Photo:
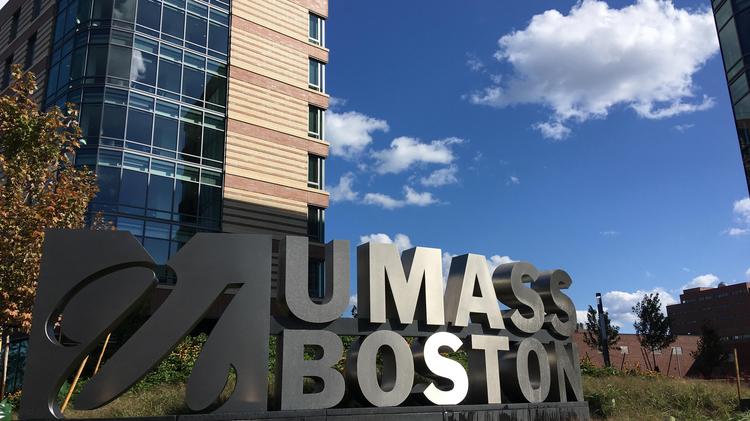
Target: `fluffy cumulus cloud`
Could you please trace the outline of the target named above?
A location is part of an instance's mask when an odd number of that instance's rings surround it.
[[[367,193],[363,199],[363,203],[369,205],[374,205],[382,207],[385,209],[391,210],[408,206],[412,206],[425,207],[440,202],[429,192],[419,192],[408,186],[404,186],[404,198],[397,198],[381,193]]]
[[[339,180],[338,184],[329,188],[330,196],[331,200],[335,202],[354,201],[359,200],[359,193],[353,190],[354,178],[354,174],[350,172],[343,175]]]
[[[543,137],[548,139],[555,140],[562,140],[568,137],[571,133],[571,129],[565,126],[562,122],[558,121],[552,121],[550,122],[540,122],[533,125],[533,128],[541,133]]]
[[[728,229],[724,232],[731,236],[742,236],[750,234],[750,197],[736,201],[733,206],[733,210],[737,224],[740,225]]]
[[[567,15],[553,9],[534,16],[526,28],[508,34],[500,38],[495,58],[513,66],[513,74],[468,97],[473,103],[501,107],[523,103],[542,104],[554,111],[548,122],[537,123],[534,127],[546,137],[559,140],[569,135],[571,130],[562,123],[571,119],[578,121],[606,117],[612,107],[622,105],[630,107],[640,116],[654,120],[706,109],[714,104],[713,98],[697,96],[692,76],[719,50],[712,14],[709,9],[679,9],[669,0],[638,0],[633,4],[619,9],[597,0],[583,0],[575,4]]]
[[[330,144],[330,154],[350,159],[355,157],[362,153],[373,141],[373,134],[378,131],[389,132],[389,124],[384,120],[376,119],[357,112],[352,111],[340,113],[330,111],[326,113],[326,139]]]
[[[451,166],[433,171],[428,176],[421,178],[420,182],[423,186],[432,187],[438,187],[457,183],[458,181],[457,175],[458,167],[452,164]]]
[[[702,287],[709,288],[717,286],[720,280],[716,275],[712,274],[705,274],[696,277],[686,284],[681,287],[682,292],[686,289]]]
[[[447,165],[452,163],[455,159],[455,155],[452,146],[463,143],[463,140],[455,137],[425,143],[416,138],[408,137],[398,137],[392,141],[388,149],[372,152],[377,162],[375,169],[379,174],[400,173],[411,168],[415,165],[424,164],[442,164]]]
[[[645,294],[658,293],[662,304],[662,310],[666,315],[666,306],[677,303],[677,300],[665,290],[661,288],[656,288],[648,291],[642,290],[638,290],[634,292],[616,291],[611,291],[603,294],[602,298],[605,309],[609,314],[612,321],[617,326],[630,328],[636,319],[632,311],[632,307],[642,300]]]
[[[486,259],[488,268],[491,275],[497,267],[503,264],[513,263],[517,261],[507,256],[494,255]],[[450,267],[453,257],[459,256],[446,251],[442,255],[443,272],[443,276],[446,280],[450,271]]]
[[[410,237],[404,234],[398,233],[392,238],[386,234],[382,233],[378,233],[376,234],[372,234],[360,236],[360,244],[370,243],[395,244],[399,252],[399,253],[414,247],[411,242]]]

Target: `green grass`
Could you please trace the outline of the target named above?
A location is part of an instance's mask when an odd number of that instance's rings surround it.
[[[600,370],[596,375],[583,375],[584,396],[590,407],[592,418],[596,420],[669,420],[671,416],[676,420],[713,420],[750,421],[750,413],[737,413],[736,385],[730,382],[676,379],[668,378],[657,375],[608,375]],[[184,403],[185,387],[183,383],[153,385],[149,387],[134,388],[106,406],[93,411],[80,411],[75,409],[75,401],[65,412],[66,418],[115,418],[186,414],[191,413]],[[742,387],[743,397],[750,398],[750,388]],[[227,398],[233,385],[228,385],[223,397]]]
[[[673,416],[676,420],[750,420],[750,414],[742,414],[735,412],[738,404],[736,384],[726,382],[674,379],[657,376],[616,376],[594,377],[584,376],[584,394],[590,408],[592,417],[599,419],[634,420],[663,420]],[[750,389],[743,388],[743,396],[750,397]]]

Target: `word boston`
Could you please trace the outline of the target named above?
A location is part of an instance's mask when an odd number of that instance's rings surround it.
[[[399,254],[394,245],[369,243],[357,247],[358,318],[340,318],[349,304],[349,242],[333,241],[325,247],[325,299],[313,300],[308,293],[308,240],[304,237],[287,237],[280,242],[278,309],[271,316],[272,237],[263,235],[198,234],[166,263],[178,280],[167,298],[84,386],[74,404],[79,410],[100,408],[125,392],[170,353],[179,342],[196,327],[222,295],[233,294],[209,335],[187,384],[186,403],[192,411],[237,412],[268,411],[268,335],[278,335],[274,410],[327,409],[332,407],[564,402],[583,401],[578,353],[570,338],[576,327],[575,305],[563,291],[571,286],[572,280],[565,271],[540,272],[530,264],[520,262],[501,265],[491,275],[485,257],[469,253],[452,259],[445,289],[440,249],[416,247]],[[55,230],[46,234],[21,407],[22,419],[63,417],[55,401],[61,386],[108,334],[118,327],[156,287],[156,264],[130,233]],[[335,367],[344,354],[342,336],[357,337],[348,350],[343,375]],[[237,380],[228,398],[220,399],[233,370]],[[464,352],[469,367],[452,358]],[[305,353],[315,349],[313,360]]]

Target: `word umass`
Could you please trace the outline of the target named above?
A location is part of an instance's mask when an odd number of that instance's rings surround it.
[[[444,292],[441,249],[418,247],[404,251],[400,257],[394,244],[367,243],[357,247],[358,320],[355,329],[343,327],[338,333],[359,336],[349,350],[343,375],[332,367],[342,356],[342,341],[335,332],[336,323],[329,324],[330,330],[282,329],[277,354],[282,358],[278,389],[281,410],[329,408],[341,404],[348,384],[356,400],[379,407],[399,406],[408,400],[443,405],[466,403],[505,403],[583,400],[577,350],[570,340],[577,324],[575,307],[571,299],[561,291],[570,287],[573,281],[565,271],[540,272],[529,263],[519,262],[501,265],[491,275],[484,255],[466,254],[452,258]],[[283,242],[281,300],[287,312],[302,321],[315,324],[347,321],[338,317],[348,304],[348,242],[329,243],[326,254],[327,296],[325,303],[314,303],[305,292],[307,239],[289,237]],[[463,365],[443,354],[464,350],[468,355],[468,373]],[[316,393],[303,393],[304,378],[316,379]],[[318,349],[318,359],[310,361],[304,359],[305,345]],[[414,337],[411,346],[404,337]],[[500,302],[509,308],[501,311]],[[383,364],[378,374],[377,364]]]

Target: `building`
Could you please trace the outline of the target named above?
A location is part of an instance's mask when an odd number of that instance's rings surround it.
[[[726,76],[733,108],[738,137],[749,190],[750,190],[750,95],[747,95],[750,90],[747,71],[750,66],[750,3],[739,0],[712,0],[715,20],[719,38]]]
[[[661,374],[676,377],[684,377],[692,374],[691,369],[695,361],[691,353],[697,349],[698,336],[677,335],[675,342],[667,348],[657,351],[652,355],[650,350],[641,347],[637,334],[620,334],[618,342],[610,351],[610,362],[613,367],[619,369],[630,369],[639,368],[643,370],[654,370],[654,358]],[[588,358],[596,366],[603,367],[604,363],[603,354],[597,349],[589,347],[583,339],[583,331],[574,333],[573,340],[577,347],[581,358]]]
[[[100,212],[119,229],[132,232],[158,262],[165,263],[195,232],[212,231],[306,235],[310,236],[314,268],[321,266],[325,211],[329,196],[324,190],[325,159],[329,150],[324,131],[324,114],[330,99],[325,93],[325,68],[329,54],[325,46],[327,0],[199,0],[10,0],[0,11],[0,42],[7,47],[1,51],[3,89],[9,84],[11,64],[22,64],[38,75],[40,101],[47,107],[72,102],[80,108],[80,118],[86,144],[79,152],[75,163],[96,169],[101,190],[91,206],[91,213]]]
[[[703,326],[708,326],[714,329],[726,345],[727,351],[733,348],[737,348],[740,363],[740,367],[743,372],[750,372],[750,317],[746,310],[750,305],[750,283],[742,283],[731,285],[722,284],[715,288],[693,288],[684,290],[680,297],[680,303],[667,306],[667,312],[670,319],[673,332],[679,335],[685,335],[700,336]]]
[[[325,91],[325,70],[330,52],[324,47],[328,0],[10,0],[0,11],[0,93],[9,86],[11,66],[19,63],[36,74],[40,89],[37,96],[43,108],[73,102],[79,109],[85,145],[76,156],[76,163],[95,169],[101,191],[91,205],[91,214],[100,213],[118,229],[133,232],[158,263],[164,263],[197,232],[270,233],[278,240],[284,235],[308,236],[311,242],[310,294],[323,294],[324,216],[329,200],[324,181],[325,161],[330,147],[325,140],[324,115],[330,100]],[[164,293],[174,280],[164,268],[159,275]]]

